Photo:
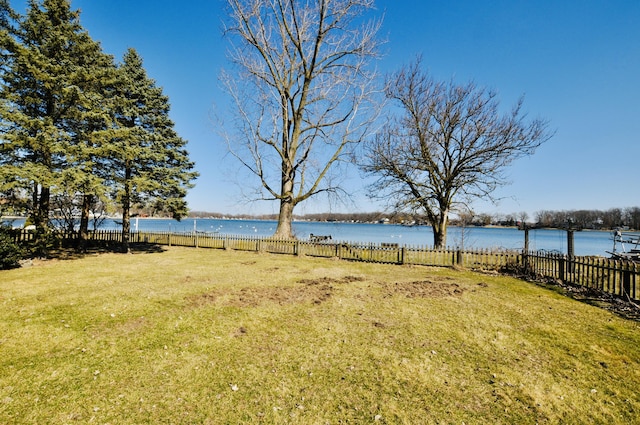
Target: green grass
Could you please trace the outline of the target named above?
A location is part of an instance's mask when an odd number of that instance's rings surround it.
[[[364,423],[398,424],[571,423],[631,424],[640,417],[640,324],[514,278],[437,268],[383,265],[228,251],[172,247],[162,253],[100,254],[72,260],[40,262],[26,268],[0,272],[0,423],[198,424],[279,423],[313,424]]]

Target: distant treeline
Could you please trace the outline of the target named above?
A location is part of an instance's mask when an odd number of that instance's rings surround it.
[[[640,207],[630,207],[628,208],[614,208],[607,210],[563,210],[559,211],[543,210],[536,212],[533,218],[524,212],[508,214],[476,214],[470,213],[452,217],[450,223],[454,225],[477,226],[499,225],[504,226],[520,226],[523,222],[532,227],[561,228],[602,229],[627,228],[633,230],[640,230]],[[419,225],[428,224],[426,217],[419,214],[374,212],[362,213],[336,213],[328,212],[295,216],[294,219],[299,220],[331,222],[331,221],[371,223],[384,222],[411,225]],[[194,218],[223,218],[277,220],[277,214],[259,215],[240,214],[236,215],[197,211],[191,211],[188,216]]]
[[[397,214],[393,214],[378,212],[370,212],[368,213],[326,213],[299,215],[294,215],[294,220],[321,221],[361,222],[366,223],[377,222],[386,220],[401,223],[402,219],[406,219],[411,216],[404,214],[400,220]],[[247,214],[238,214],[234,215],[199,211],[191,211],[188,217],[195,218],[218,218],[247,219],[278,220],[278,214],[253,215]]]
[[[595,210],[550,211],[540,211],[535,214],[535,222],[538,226],[547,227],[565,227],[568,225],[588,229],[603,229],[626,228],[636,230],[640,230],[640,207],[630,207],[626,208],[613,208],[605,211]]]
[[[640,207],[631,207],[627,208],[614,208],[607,210],[542,210],[535,213],[533,217],[524,212],[508,214],[465,214],[451,220],[452,225],[467,225],[484,226],[488,225],[519,226],[525,223],[530,227],[553,228],[567,228],[605,230],[620,228],[640,230]]]

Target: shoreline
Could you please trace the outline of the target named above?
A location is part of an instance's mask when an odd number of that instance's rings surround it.
[[[181,223],[192,220],[196,221],[201,220],[242,221],[277,222],[277,219],[265,218],[215,217],[186,217],[179,220],[169,217],[141,217],[138,216],[129,218],[132,223],[134,220],[151,221],[169,220]],[[371,221],[324,220],[302,219],[297,219],[293,218],[292,222],[301,223],[331,223],[354,224],[378,224],[382,226],[387,226],[391,225],[395,226],[412,227],[433,227],[428,224],[411,224]],[[473,228],[498,229],[513,229],[524,230],[517,226],[512,226],[495,224],[483,225],[467,225],[463,226],[451,224],[447,227],[473,229]],[[585,228],[580,230],[574,230],[574,232],[612,232],[616,230],[607,228],[601,229]],[[532,225],[528,230],[559,230],[566,231],[567,229],[556,227],[549,227]],[[27,217],[17,216],[0,216],[0,222],[7,220],[26,220]],[[122,221],[122,216],[105,216],[104,219],[115,221]],[[633,233],[640,232],[640,230],[630,229],[623,231]]]

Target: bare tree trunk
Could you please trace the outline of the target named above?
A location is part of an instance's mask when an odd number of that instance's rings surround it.
[[[34,206],[35,211],[34,218],[34,223],[37,230],[41,230],[45,234],[48,228],[48,224],[50,205],[50,187],[41,187],[39,196],[38,198],[36,189],[36,194],[33,198],[37,200]]]
[[[281,191],[283,195],[280,199],[280,207],[277,227],[273,237],[279,238],[292,239],[294,238],[292,228],[293,211],[295,206],[295,204],[292,193],[294,184],[293,179],[290,175],[292,173],[283,172]],[[283,164],[283,170],[288,170],[291,168]]]
[[[280,208],[279,213],[278,224],[275,232],[273,236],[277,238],[292,239],[294,238],[292,228],[292,221],[293,215],[294,205],[291,199],[282,199],[280,202]]]
[[[131,193],[131,168],[127,166],[126,168],[125,175],[124,190],[122,202],[122,253],[130,253],[130,248],[129,244],[130,240],[130,215]]]
[[[50,187],[40,187],[39,197],[38,194],[38,184],[34,184],[33,202],[34,202],[32,215],[33,225],[35,225],[35,243],[37,256],[46,256],[48,248],[49,224],[50,196]]]
[[[448,216],[445,214],[441,214],[443,215],[438,216],[437,220],[432,223],[432,227],[434,235],[434,247],[440,249],[445,248],[447,232]]]
[[[122,253],[130,253],[130,248],[129,244],[130,240],[130,207],[128,202],[123,203],[123,215],[122,220],[123,218],[122,231]]]
[[[93,195],[89,194],[85,194],[83,197],[83,201],[82,205],[80,222],[79,231],[78,249],[79,249],[85,252],[88,238],[88,230],[89,216],[91,204],[93,199]]]

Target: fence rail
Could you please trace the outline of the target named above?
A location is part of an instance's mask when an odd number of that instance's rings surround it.
[[[484,250],[436,249],[428,247],[401,246],[397,244],[366,244],[354,242],[316,241],[290,240],[192,232],[188,233],[154,232],[143,232],[139,231],[130,233],[130,242],[203,248],[226,249],[321,257],[337,258],[354,261],[382,263],[449,267],[458,266],[473,269],[486,269],[495,270],[520,268],[539,277],[555,279],[563,282],[591,288],[632,300],[640,300],[640,265],[633,262],[595,257],[569,257],[564,255],[534,252]],[[122,232],[113,230],[97,230],[89,233],[89,241],[118,243],[122,242]],[[33,233],[29,231],[18,231],[13,234],[15,242],[27,242],[33,240]],[[68,241],[78,238],[77,234],[62,234],[60,237]]]

